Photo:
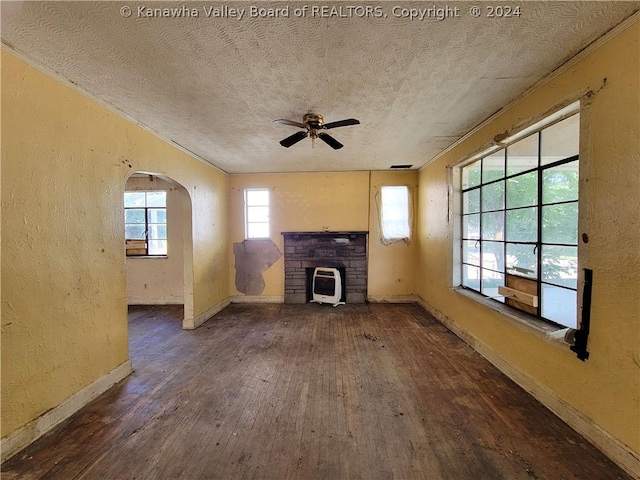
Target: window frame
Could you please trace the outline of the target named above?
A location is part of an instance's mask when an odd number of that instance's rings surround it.
[[[584,194],[581,190],[580,173],[584,167],[584,159],[581,153],[543,163],[542,142],[544,131],[573,116],[581,114],[580,103],[574,102],[515,134],[498,144],[462,161],[452,169],[449,183],[453,188],[453,194],[450,198],[450,205],[457,219],[453,225],[452,288],[470,292],[472,299],[475,294],[481,302],[518,319],[531,319],[529,323],[544,328],[578,328],[580,324],[579,317],[579,304],[582,294],[579,290],[580,278],[581,249],[578,236],[580,219],[579,214],[581,200]],[[464,284],[464,269],[469,263],[465,262],[464,251],[465,241],[474,241],[478,244],[489,241],[480,229],[477,240],[464,237],[464,221],[466,216],[477,214],[479,219],[493,210],[483,209],[481,193],[477,212],[464,212],[463,194],[475,190],[481,191],[484,186],[503,182],[503,205],[494,211],[502,213],[503,237],[495,242],[500,243],[503,249],[502,268],[496,270],[503,280],[502,285],[507,285],[507,275],[529,279],[536,284],[537,296],[540,301],[543,285],[567,289],[575,292],[575,304],[571,307],[575,313],[571,327],[543,316],[542,302],[538,302],[536,313],[529,312],[496,298],[503,295],[489,296],[482,291],[482,278],[483,260],[481,252],[476,266],[479,273],[477,289]],[[543,208],[568,204],[576,204],[576,234],[575,243],[562,243],[542,239]],[[560,281],[554,282],[544,278],[542,252],[545,247],[575,247],[575,286],[559,285]],[[572,200],[546,201],[543,197],[544,173],[576,161],[577,181],[577,198]],[[507,212],[526,208],[536,208],[537,225],[535,241],[515,242],[508,237],[507,228]],[[507,169],[507,154],[509,146],[535,135],[537,136],[537,154],[535,167],[520,170],[510,174]],[[508,180],[535,173],[537,181],[537,196],[535,203],[522,206],[507,206]],[[533,279],[525,274],[521,275],[509,268],[506,246],[519,243],[535,247],[536,269]],[[482,160],[500,152],[504,158],[504,176],[482,183]],[[463,169],[477,163],[480,169],[480,182],[476,185],[463,188]],[[582,149],[584,132],[580,124],[578,132],[578,150]]]
[[[124,210],[125,228],[125,245],[127,257],[144,257],[163,258],[168,256],[168,217],[167,200],[168,192],[165,190],[126,190],[123,199],[126,198],[126,194],[139,194],[144,193],[145,197],[145,202],[144,206],[127,207],[125,202]],[[132,223],[126,221],[127,214],[127,210],[144,210],[144,248],[129,248],[128,241],[143,240],[141,239],[133,239],[127,238],[126,231],[127,225],[142,225],[142,223]],[[164,193],[164,207],[152,206],[148,206],[147,194],[151,194]],[[150,239],[150,226],[165,225],[166,238]],[[166,242],[166,251],[163,253],[150,253],[150,240],[160,240]],[[150,222],[149,216],[150,210],[164,210],[165,222]],[[129,250],[144,250],[143,252],[137,253],[130,253]]]
[[[270,189],[262,187],[264,188],[244,188],[244,218],[245,234],[244,238],[247,240],[257,240],[270,238],[271,232],[271,200]],[[250,209],[255,208],[264,208],[267,207],[267,213],[266,220],[258,221],[249,221],[249,215]],[[267,196],[267,202],[262,204],[249,204],[249,192],[266,192]],[[250,225],[266,225],[267,232],[267,236],[250,236]]]

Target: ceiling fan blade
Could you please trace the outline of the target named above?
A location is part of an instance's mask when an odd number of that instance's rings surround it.
[[[286,125],[293,126],[306,129],[307,127],[308,126],[303,123],[284,119],[278,119],[273,121],[273,123],[276,123]]]
[[[344,146],[343,145],[331,136],[325,133],[319,133],[318,136],[319,138],[330,146],[334,149],[340,149]]]
[[[323,125],[323,129],[328,129],[345,126],[354,125],[360,124],[360,123],[357,119],[351,118],[339,121],[331,122]]]
[[[308,136],[308,132],[306,131],[299,131],[288,137],[279,142],[282,146],[288,148],[298,142],[302,140]]]

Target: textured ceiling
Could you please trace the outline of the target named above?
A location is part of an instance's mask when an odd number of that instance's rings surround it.
[[[419,167],[640,7],[640,2],[519,2],[520,17],[488,18],[490,2],[382,2],[375,3],[311,2],[164,2],[143,4],[150,8],[188,7],[190,18],[151,18],[133,2],[2,2],[2,42],[24,57],[57,73],[88,93],[229,173],[387,169],[391,164],[410,164]],[[286,150],[277,142],[297,131],[294,127],[273,124],[271,120],[283,118],[299,121],[308,110],[323,114],[326,122],[355,117],[362,124],[331,130],[331,134],[346,146],[336,152],[320,141],[314,150],[308,138]],[[251,18],[251,8],[288,7],[289,18]],[[459,17],[439,21],[424,10],[432,6],[459,8]],[[423,9],[424,19],[396,18],[403,8]],[[225,8],[245,9],[243,18],[232,18]],[[361,17],[364,9],[349,9],[350,5],[371,6],[373,15]],[[470,14],[473,4],[482,7],[479,19]]]

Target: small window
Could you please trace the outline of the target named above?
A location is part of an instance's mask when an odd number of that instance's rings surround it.
[[[167,228],[166,191],[136,191],[134,192],[125,192],[124,196],[125,212],[125,220],[126,256],[167,256]]]
[[[270,238],[269,197],[269,190],[265,189],[247,189],[244,191],[245,195],[245,239]]]
[[[407,186],[382,186],[381,190],[379,206],[381,230],[382,230],[382,242],[386,244],[398,241],[404,241],[408,243],[411,238],[410,201],[409,190]]]
[[[577,113],[516,141],[499,150],[463,167],[461,171],[461,251],[461,285],[554,324],[577,328],[579,168],[579,135],[580,117]]]

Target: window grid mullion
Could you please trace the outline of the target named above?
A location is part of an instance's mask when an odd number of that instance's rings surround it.
[[[148,217],[149,213],[148,209],[146,205],[147,204],[146,199],[146,192],[145,194],[145,254],[148,255],[149,253],[149,226]]]
[[[542,285],[541,281],[542,277],[542,229],[543,225],[542,220],[542,209],[543,201],[542,197],[543,193],[543,169],[541,168],[542,142],[541,130],[535,135],[538,135],[538,165],[537,200],[537,233],[536,258],[537,266],[536,285],[537,289],[538,305],[536,309],[536,316],[542,319]]]
[[[504,182],[504,203],[503,226],[503,272],[504,284],[506,287],[507,279],[507,233],[507,225],[506,221],[507,217],[506,213],[507,211],[507,204],[508,192],[509,186],[506,178],[507,174],[507,148],[505,148],[503,162],[504,171],[505,175]],[[505,297],[504,303],[507,303]]]
[[[578,202],[577,198],[576,200],[568,200],[556,202],[548,203],[542,203],[538,206],[542,207],[560,205],[574,203],[578,203]]]
[[[570,157],[569,157],[544,165],[539,164],[539,169],[542,170],[547,170],[547,169],[559,166],[579,160],[579,155],[575,155]],[[541,154],[540,152],[539,162],[541,162]],[[540,146],[539,144],[539,149],[541,149],[541,145]],[[542,133],[541,131],[540,134]]]
[[[540,280],[540,284],[549,285],[557,288],[561,288],[577,292],[577,289],[575,288],[570,287],[562,285],[552,283],[548,281]]]
[[[479,246],[479,265],[478,269],[479,283],[479,292],[483,294],[483,264],[484,266],[483,257],[483,216],[483,189],[480,187],[484,186],[483,181],[484,159],[480,160],[480,174],[479,207],[479,240],[478,238]]]
[[[540,244],[543,246],[558,247],[572,247],[576,248],[578,246],[577,244],[565,243],[556,243],[548,242],[544,242]]]
[[[487,267],[483,267],[484,269],[488,271],[497,273],[502,274],[504,274],[504,271]],[[568,286],[567,288],[569,288]]]

